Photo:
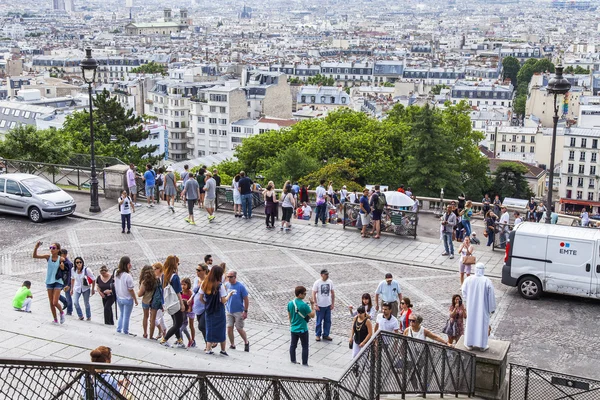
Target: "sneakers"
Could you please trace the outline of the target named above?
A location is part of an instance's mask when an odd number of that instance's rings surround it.
[[[190,221],[189,224],[191,225],[195,225],[197,224],[193,221]]]
[[[124,235],[125,231],[123,229],[121,233],[123,233]]]
[[[58,319],[57,321],[56,319],[52,321],[52,324],[59,324]]]
[[[168,341],[163,338],[162,338],[159,343],[161,345],[167,347],[171,347],[171,346],[168,342]]]
[[[127,234],[131,234],[131,231],[129,230],[128,229]]]
[[[454,255],[452,253],[449,258],[450,259],[454,259]]]
[[[169,206],[169,208],[172,212],[173,214],[175,211],[173,206]]]
[[[139,207],[142,205],[139,203],[135,203],[134,205],[135,207]]]
[[[208,218],[209,222],[212,222],[216,217],[213,215],[209,215]]]
[[[220,351],[220,354],[224,356],[229,356],[229,354],[225,351]]]
[[[444,256],[448,256],[450,254],[446,252],[445,252],[440,255]]]
[[[244,351],[247,352],[249,352],[250,346],[249,342],[245,343],[244,347]]]
[[[189,342],[188,345],[189,348],[194,348],[196,347],[196,343],[194,339],[193,341]]]
[[[147,208],[151,208],[152,207],[149,203],[147,206]]]
[[[150,203],[150,208],[153,208],[154,206],[153,202],[151,205]]]
[[[185,219],[184,217],[184,220],[185,222],[190,223],[190,219],[186,217]]]
[[[176,340],[175,347],[178,348],[186,348],[185,344],[184,344],[182,339],[181,339],[177,341]]]
[[[65,322],[65,315],[66,314],[62,313],[60,315],[60,324],[64,324]]]

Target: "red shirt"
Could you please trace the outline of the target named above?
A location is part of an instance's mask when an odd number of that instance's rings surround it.
[[[399,188],[398,187],[397,192],[405,193],[405,190],[403,188]]]

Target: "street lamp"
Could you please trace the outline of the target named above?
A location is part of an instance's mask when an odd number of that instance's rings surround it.
[[[92,49],[88,47],[86,50],[86,54],[85,58],[80,64],[84,81],[88,84],[89,104],[91,152],[91,192],[90,190],[91,201],[89,211],[93,213],[96,213],[101,211],[98,198],[98,181],[96,173],[95,152],[95,145],[93,115],[92,84],[94,83],[98,64],[96,60],[91,56]]]
[[[554,168],[557,127],[559,118],[558,115],[559,107],[557,104],[557,99],[558,95],[564,95],[570,90],[571,86],[570,82],[563,77],[563,67],[560,63],[556,68],[555,76],[549,80],[546,88],[547,92],[554,95],[554,103],[553,130],[551,146],[549,179],[547,204],[546,223],[551,224],[551,212],[552,207]]]

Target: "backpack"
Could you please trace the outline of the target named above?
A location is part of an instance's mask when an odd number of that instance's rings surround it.
[[[383,211],[387,203],[385,196],[383,193],[378,193],[378,196],[377,203],[375,206],[376,210],[381,211]]]
[[[157,283],[153,293],[152,299],[150,304],[151,308],[152,309],[157,310],[161,308],[163,304],[163,295],[160,280],[157,280]]]
[[[164,307],[168,314],[173,315],[179,311],[180,311],[180,303],[179,299],[170,282],[163,290]],[[162,287],[162,281],[161,284]]]
[[[163,179],[162,174],[158,174],[156,178],[156,185],[161,186],[163,185]]]

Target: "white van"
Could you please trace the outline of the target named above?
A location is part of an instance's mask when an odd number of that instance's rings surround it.
[[[545,291],[576,296],[600,298],[600,230],[578,227],[528,222],[524,222],[516,226],[509,236],[509,241],[506,246],[504,264],[502,272],[502,283],[509,286],[518,287],[519,292],[525,299],[537,299]]]

